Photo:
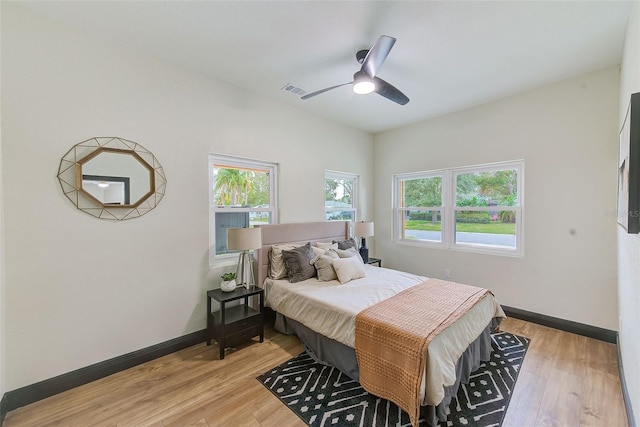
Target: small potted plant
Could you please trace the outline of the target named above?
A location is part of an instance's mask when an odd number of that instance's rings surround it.
[[[225,273],[221,276],[222,280],[221,285],[221,290],[225,292],[230,292],[235,290],[236,286],[236,280],[235,282],[236,275],[235,273],[227,272],[229,273]]]

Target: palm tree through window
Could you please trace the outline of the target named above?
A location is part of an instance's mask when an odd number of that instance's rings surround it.
[[[210,239],[211,243],[210,258],[210,264],[214,263],[216,257],[224,256],[233,252],[227,249],[227,228],[237,228],[252,227],[259,224],[275,223],[276,211],[275,183],[276,175],[276,164],[218,155],[210,155]]]

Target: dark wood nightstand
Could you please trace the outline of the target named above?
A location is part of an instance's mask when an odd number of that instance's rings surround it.
[[[224,359],[224,353],[226,348],[235,346],[254,337],[259,335],[261,344],[264,340],[264,290],[256,286],[250,286],[249,288],[239,287],[231,292],[224,292],[219,289],[207,291],[207,329],[206,333],[207,345],[211,345],[211,339],[215,338],[220,346],[220,360]],[[259,296],[259,305],[256,309],[249,306],[249,298],[253,296]],[[220,309],[212,313],[211,311],[212,299],[220,303]],[[244,303],[227,308],[227,303],[244,299]]]
[[[383,261],[379,258],[369,257],[367,264],[374,265],[374,264],[378,264],[378,267],[381,267],[381,262]]]

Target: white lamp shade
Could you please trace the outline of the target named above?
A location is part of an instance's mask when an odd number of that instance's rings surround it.
[[[354,233],[356,237],[368,237],[374,235],[374,222],[370,221],[366,222],[364,221],[355,223],[354,229]]]
[[[230,250],[244,250],[257,249],[262,246],[261,233],[261,228],[231,228],[227,230],[227,248]]]

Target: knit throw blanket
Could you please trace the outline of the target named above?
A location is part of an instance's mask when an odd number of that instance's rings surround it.
[[[412,425],[417,426],[420,414],[420,389],[426,362],[426,352],[429,342],[442,331],[466,313],[490,291],[486,289],[435,279],[430,279],[420,284],[405,290],[358,313],[355,322],[355,347],[360,374],[360,382],[364,389],[376,396],[392,401],[409,414]]]

